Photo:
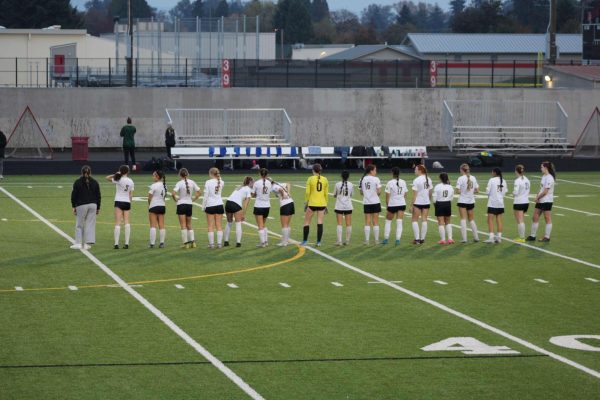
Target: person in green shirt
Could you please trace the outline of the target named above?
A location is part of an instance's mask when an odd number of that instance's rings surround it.
[[[127,117],[127,125],[123,126],[120,132],[120,135],[123,139],[123,148],[125,163],[129,166],[131,170],[136,171],[135,148],[135,142],[134,137],[136,132],[136,128],[132,125],[132,121],[131,117]],[[128,162],[131,155],[132,164]]]

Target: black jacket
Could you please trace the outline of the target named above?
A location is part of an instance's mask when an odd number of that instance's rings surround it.
[[[0,158],[4,158],[5,156],[5,148],[7,144],[7,139],[3,132],[1,130],[0,133]]]
[[[86,184],[86,179],[83,177],[81,177],[75,181],[73,185],[73,189],[71,195],[71,199],[72,207],[75,208],[81,205],[94,203],[97,205],[97,209],[100,210],[101,202],[101,196],[100,189],[99,185],[97,181],[90,177],[89,180],[89,184]]]
[[[173,128],[167,128],[166,132],[165,133],[165,145],[168,147],[174,147],[176,143],[175,138],[175,132]]]

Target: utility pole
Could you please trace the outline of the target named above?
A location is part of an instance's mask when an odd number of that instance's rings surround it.
[[[557,56],[556,34],[557,28],[557,0],[550,0],[550,12],[549,35],[549,61],[551,65],[556,64]]]
[[[133,84],[133,34],[132,13],[132,9],[131,0],[128,0],[128,33],[129,37],[128,50],[128,54],[126,66],[127,70],[127,86],[132,88]]]

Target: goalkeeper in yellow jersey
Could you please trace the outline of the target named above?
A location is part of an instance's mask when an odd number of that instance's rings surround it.
[[[323,222],[327,209],[329,187],[327,178],[321,175],[322,169],[321,165],[317,163],[312,166],[313,176],[309,177],[306,184],[305,201],[305,211],[303,237],[302,245],[306,245],[307,243],[311,221],[314,214],[317,213],[317,239],[316,246],[321,246],[321,241],[323,233]]]

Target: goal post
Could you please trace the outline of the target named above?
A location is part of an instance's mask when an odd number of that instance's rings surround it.
[[[596,106],[587,122],[575,145],[574,156],[581,157],[600,158],[600,109]]]
[[[30,107],[26,106],[25,110],[21,114],[10,134],[7,140],[6,153],[6,158],[38,158],[53,159],[53,151],[46,137]]]

